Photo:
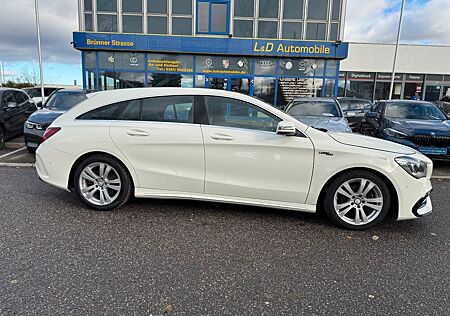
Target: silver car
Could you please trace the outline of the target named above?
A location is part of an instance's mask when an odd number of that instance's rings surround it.
[[[286,112],[298,120],[314,128],[337,132],[352,132],[348,122],[343,113],[338,101],[333,98],[299,98],[290,102],[286,108]]]

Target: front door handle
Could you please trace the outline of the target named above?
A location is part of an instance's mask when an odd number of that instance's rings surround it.
[[[211,136],[210,137],[214,140],[223,140],[230,141],[235,139],[232,136],[224,134],[218,133],[214,133],[216,134],[211,134]]]
[[[133,129],[129,130],[127,130],[127,135],[132,136],[138,137],[142,137],[149,136],[149,133],[145,131],[141,130]]]

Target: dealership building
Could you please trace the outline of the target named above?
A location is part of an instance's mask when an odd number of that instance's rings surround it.
[[[255,96],[277,106],[283,106],[293,98],[312,96],[348,96],[372,99],[383,99],[388,97],[392,67],[393,45],[346,43],[342,41],[345,18],[346,0],[79,0],[79,31],[74,33],[74,47],[82,52],[83,84],[85,88],[103,90],[139,87],[199,87],[235,91]],[[401,46],[399,56],[398,73],[395,77],[393,97],[435,100],[444,95],[450,87],[450,48],[427,46]]]

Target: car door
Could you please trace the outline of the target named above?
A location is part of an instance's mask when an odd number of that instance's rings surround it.
[[[20,109],[18,106],[15,94],[16,90],[6,90],[2,95],[2,105],[4,112],[5,136],[10,137],[16,135],[20,132],[21,120],[20,113]]]
[[[119,118],[110,124],[110,134],[114,143],[131,163],[136,172],[142,188],[170,191],[197,193],[203,193],[205,168],[203,139],[200,124],[194,124],[195,96],[166,96],[164,97],[154,97],[131,101]]]
[[[18,104],[20,119],[20,129],[22,130],[25,123],[28,118],[36,109],[35,105],[34,105],[26,94],[20,91],[16,91],[15,93],[15,97]]]
[[[224,196],[295,203],[305,203],[311,180],[313,164],[313,146],[310,140],[303,135],[289,137],[276,134],[276,128],[281,119],[255,105],[240,100],[222,97],[204,96],[204,103],[209,123],[201,126],[204,138],[206,163],[205,194]]]

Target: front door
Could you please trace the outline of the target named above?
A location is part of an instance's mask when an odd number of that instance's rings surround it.
[[[285,136],[276,134],[276,129],[280,119],[255,105],[239,100],[221,97],[205,96],[205,104],[208,115],[209,125],[201,125],[204,138],[206,163],[205,194],[264,200],[278,201],[303,204],[306,200],[312,175],[314,149],[311,142],[307,137]]]
[[[206,87],[208,88],[221,90],[232,91],[249,95],[252,95],[252,81],[247,77],[223,76],[218,77],[214,76],[206,77]]]

